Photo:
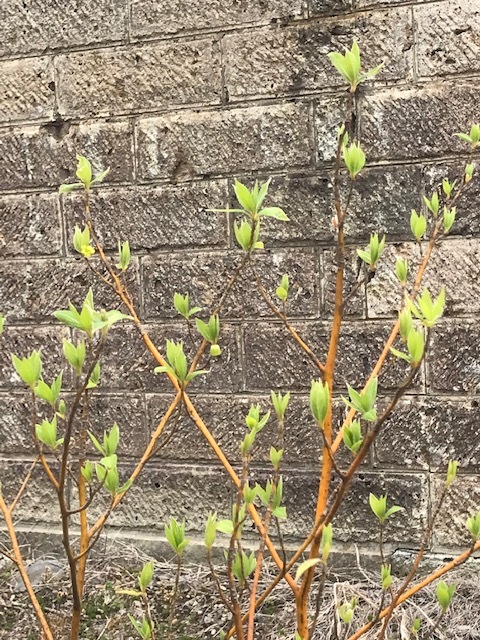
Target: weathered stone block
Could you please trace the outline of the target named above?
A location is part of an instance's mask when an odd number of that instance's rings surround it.
[[[142,187],[94,190],[91,200],[92,214],[96,232],[107,250],[117,250],[118,240],[129,240],[132,251],[153,251],[159,249],[171,250],[176,247],[227,247],[228,214],[208,212],[208,208],[225,208],[227,201],[227,189],[225,181],[210,181],[206,182],[194,182],[176,186]],[[84,208],[83,197],[65,198],[66,225],[71,240],[73,225],[84,223]]]
[[[464,153],[467,146],[454,136],[456,132],[471,129],[472,104],[476,104],[480,95],[477,86],[458,82],[454,86],[446,84],[429,85],[421,89],[387,89],[373,93],[363,100],[361,123],[362,139],[367,157],[371,159],[391,159],[395,158],[409,160],[420,157],[432,157],[449,154]]]
[[[472,73],[480,69],[479,57],[480,47],[477,32],[477,26],[480,13],[477,5],[463,0],[452,0],[443,3],[441,18],[436,5],[424,4],[414,8],[414,17],[418,34],[418,47],[417,54],[419,75],[424,77],[439,75],[444,76],[456,73]]]
[[[373,493],[378,496],[387,493],[389,505],[394,504],[402,506],[405,510],[392,517],[385,526],[385,541],[406,544],[418,542],[425,526],[428,512],[428,482],[424,475],[408,475],[391,473],[385,474],[363,472],[356,477],[346,498],[333,521],[335,540],[343,542],[377,542],[379,535],[379,524],[369,505],[369,494]],[[282,523],[282,532],[288,536],[302,537],[308,534],[313,525],[318,487],[318,476],[309,472],[292,471],[287,470],[283,472],[285,505],[287,509],[287,520]],[[259,477],[263,479],[260,471]]]
[[[480,244],[478,240],[448,239],[433,254],[421,286],[428,287],[431,294],[437,296],[443,286],[446,290],[445,314],[476,313],[480,312]],[[416,266],[422,259],[417,245],[411,243],[397,246],[388,245],[383,255],[375,277],[369,284],[367,288],[368,311],[369,317],[375,317],[396,314],[402,303],[403,295],[395,274],[395,264],[397,257],[408,258],[411,272],[410,283],[416,275]]]
[[[30,480],[14,512],[15,523],[18,527],[22,523],[40,524],[47,523],[57,524],[60,518],[57,495],[49,481],[41,465],[37,464]],[[2,485],[2,494],[8,504],[15,498],[22,483],[31,466],[31,462],[3,461],[0,471],[0,481]],[[58,464],[54,461],[50,465],[55,474],[58,474]]]
[[[239,3],[226,3],[221,0],[194,0],[186,9],[181,0],[136,0],[131,7],[132,34],[137,37],[148,36],[168,35],[183,32],[190,32],[199,29],[221,29],[238,24],[275,21],[301,17],[306,13],[306,3],[302,0],[270,0],[264,3],[260,3],[249,0],[245,0]]]
[[[20,357],[26,357],[34,350],[41,350],[42,354],[43,374],[48,380],[58,375],[63,366],[64,360],[62,352],[62,339],[70,337],[69,331],[62,327],[9,327],[5,328],[0,344],[0,388],[7,389],[14,387],[26,388],[24,384],[16,373],[11,360],[12,353]],[[70,379],[69,375],[64,375],[66,386]]]
[[[147,350],[137,332],[130,325],[112,329],[105,349],[103,373],[103,383],[106,389],[125,390],[123,389],[136,390],[142,389],[159,393],[170,392],[173,388],[165,374],[157,375],[152,372],[158,364]],[[208,360],[207,355],[203,358],[199,367],[211,370],[209,374],[197,377],[189,386],[189,392],[237,392],[242,390],[243,386],[240,362],[239,336],[236,328],[230,325],[223,325],[220,342],[222,349],[222,356]],[[177,324],[166,324],[164,325],[149,325],[145,327],[157,348],[164,354],[166,339],[177,341],[184,340],[186,357],[191,362],[194,352],[185,326]]]
[[[248,170],[274,169],[289,166],[310,165],[312,157],[309,105],[302,103],[284,105],[260,106],[222,111],[183,112],[162,117],[139,119],[137,133],[139,156],[139,176],[141,180],[168,178],[174,181],[189,179],[195,176],[226,172],[235,174]]]
[[[318,377],[318,371],[309,358],[294,341],[284,328],[278,325],[261,322],[244,328],[245,369],[247,390],[267,390],[281,388],[285,390],[299,390],[308,391],[312,377]],[[337,368],[335,377],[337,389],[344,389],[347,382],[357,388],[366,381],[383,349],[386,340],[390,332],[388,327],[375,323],[352,323],[344,323],[339,343]],[[297,322],[293,325],[304,341],[309,345],[320,360],[326,356],[328,327],[323,323],[309,322]],[[383,368],[379,378],[380,387],[395,388],[403,381],[406,374],[403,361],[388,359],[387,365]],[[416,385],[422,384],[422,373],[416,377]]]
[[[4,258],[20,256],[60,255],[62,248],[60,213],[58,199],[54,194],[37,194],[31,195],[25,194],[8,196],[4,195],[0,197],[0,217],[1,221],[0,236],[0,255]]]
[[[385,424],[376,443],[376,460],[379,465],[418,467],[435,470],[446,467],[450,460],[458,460],[462,468],[478,466],[480,459],[480,444],[476,436],[480,414],[477,401],[466,398],[434,398],[410,396],[401,400],[391,417]]]
[[[412,238],[409,223],[410,210],[418,206],[422,184],[422,176],[420,167],[410,166],[387,167],[366,169],[355,182],[350,205],[345,224],[348,241],[359,241],[366,242],[372,232],[386,233],[389,239]],[[307,177],[300,175],[275,176],[270,186],[268,204],[282,207],[290,218],[288,223],[265,219],[262,223],[262,235],[267,247],[272,244],[297,244],[318,246],[318,242],[331,248],[334,241],[331,224],[333,212],[333,188],[330,174],[323,172],[318,175]],[[253,181],[250,177],[246,176],[239,179],[251,187]],[[230,201],[230,207],[236,206],[236,201],[232,193]],[[268,176],[260,176],[259,180],[266,180]]]
[[[16,54],[112,41],[112,42],[124,39],[126,35],[126,0],[102,0],[80,3],[75,0],[69,0],[57,5],[47,5],[41,0],[33,0],[26,2],[19,0],[7,0],[2,4],[0,16],[0,52],[2,56]]]
[[[17,120],[33,120],[39,118],[52,118],[55,96],[55,89],[53,65],[51,59],[47,57],[40,58],[30,58],[26,60],[0,61],[0,121],[5,122]]]
[[[327,99],[319,99],[315,104],[315,110],[314,121],[316,133],[317,149],[317,160],[318,164],[333,163],[337,149],[337,133],[338,127],[342,125],[348,115],[347,104],[346,98],[330,97]]]
[[[28,395],[23,393],[7,394],[2,393],[0,396],[0,432],[2,436],[0,439],[0,453],[21,455],[34,453],[34,448],[32,439],[31,414],[32,405],[31,400]]]
[[[434,531],[434,542],[438,545],[449,549],[455,545],[466,548],[471,545],[472,539],[466,527],[466,522],[468,517],[480,511],[480,487],[477,476],[473,475],[457,476],[456,481],[451,485],[438,519]],[[433,481],[433,504],[435,505],[444,487],[445,476],[436,476]]]
[[[9,189],[54,186],[59,184],[75,174],[76,161],[75,154],[82,154],[89,158],[95,171],[99,172],[110,166],[111,170],[110,181],[127,181],[131,179],[133,168],[131,127],[127,122],[113,123],[95,123],[72,125],[58,121],[47,125],[22,127],[13,131],[3,130],[0,134],[0,144],[2,148],[0,159],[0,189]]]
[[[205,317],[215,309],[232,275],[243,260],[244,254],[238,251],[225,253],[181,253],[142,259],[145,300],[145,314],[148,319],[179,317],[173,305],[174,292],[189,292],[192,306],[197,305],[204,309],[198,316]],[[275,293],[283,274],[290,274],[290,285],[288,303],[288,314],[294,316],[317,316],[319,304],[318,279],[318,258],[314,250],[276,250],[272,252],[259,252],[254,264],[264,286],[275,305],[281,305]],[[231,290],[220,313],[220,318],[251,319],[259,316],[275,317],[259,292],[254,276],[245,268]]]
[[[311,0],[311,7],[310,9],[313,16],[336,13],[345,12],[347,13],[351,11],[353,4],[353,0]]]
[[[269,397],[265,396],[210,395],[208,396],[192,396],[192,400],[200,415],[227,456],[229,460],[237,464],[241,464],[240,443],[246,432],[245,417],[252,404],[260,404],[262,412],[273,411]],[[308,397],[293,396],[290,401],[285,424],[285,444],[283,461],[287,464],[317,465],[319,460],[323,441],[310,413]],[[159,451],[159,459],[207,461],[216,459],[214,453],[198,429],[186,416],[182,414],[174,437],[169,445]],[[277,421],[273,412],[269,421],[259,434],[253,452],[253,463],[270,464],[269,451],[272,445],[280,448]],[[162,395],[149,395],[147,400],[151,430],[155,428],[168,407],[171,397]]]
[[[187,531],[203,531],[209,512],[217,510],[224,517],[230,516],[231,483],[222,467],[198,467],[192,466],[187,470],[171,465],[156,469],[146,468],[138,482],[133,485],[119,509],[114,512],[109,520],[111,526],[123,526],[163,531],[172,516],[178,521],[185,519]],[[122,477],[127,477],[131,470],[125,469]]]
[[[363,275],[357,254],[354,249],[347,249],[345,259],[344,284],[344,316],[351,316],[364,317],[366,308],[365,284],[359,285]],[[331,317],[333,314],[335,299],[335,284],[337,265],[335,251],[323,251],[322,268],[323,284],[322,309],[322,317],[326,316]]]
[[[460,391],[475,393],[480,390],[480,333],[477,321],[464,318],[446,321],[438,324],[433,330],[432,335],[431,348],[428,358],[428,379],[432,389],[443,392]]]
[[[56,259],[50,260],[9,261],[0,263],[0,299],[2,299],[2,309],[12,322],[39,321],[53,321],[52,315],[55,310],[67,308],[69,299],[78,308],[82,304],[89,289],[92,288],[97,308],[117,308],[122,304],[111,290],[90,271],[83,260],[73,260],[65,261]],[[139,298],[139,283],[138,262],[133,259],[128,274],[129,289],[135,301]],[[23,292],[19,296],[14,293],[19,291]]]
[[[109,115],[128,112],[155,110],[167,107],[172,108],[177,105],[202,103],[219,105],[221,93],[221,71],[219,45],[210,39],[186,43],[181,42],[124,48],[102,49],[59,56],[57,60],[58,77],[59,111],[63,116],[82,115]],[[94,93],[90,89],[91,85],[95,87]]]
[[[225,36],[225,82],[230,98],[236,100],[255,95],[276,97],[284,94],[318,91],[326,88],[344,86],[345,82],[333,68],[327,55],[330,51],[343,50],[344,45],[351,46],[352,37],[361,42],[365,68],[371,68],[385,60],[385,69],[381,77],[386,80],[410,77],[413,64],[413,33],[409,9],[401,9],[364,14],[351,18],[337,18],[321,22],[313,22],[305,26],[286,29],[267,28],[249,33],[236,33]]]

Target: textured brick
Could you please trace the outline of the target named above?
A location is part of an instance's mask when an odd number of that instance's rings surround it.
[[[118,451],[121,456],[138,456],[142,454],[147,444],[147,432],[145,414],[145,403],[143,398],[140,394],[107,395],[97,392],[90,395],[88,420],[90,429],[101,441],[104,431],[110,429],[115,421],[120,426],[121,438]],[[0,443],[0,452],[12,455],[27,454],[32,455],[35,450],[31,433],[31,402],[28,394],[16,394],[12,395],[0,394],[0,431],[2,435]],[[38,400],[37,409],[38,420],[47,415],[44,409],[47,405]],[[73,398],[67,393],[62,395],[69,409]],[[94,450],[90,446],[89,453],[93,455]],[[63,361],[64,369],[68,366]],[[47,382],[51,381],[47,376]]]
[[[361,121],[362,139],[367,157],[374,159],[383,159],[396,158],[410,160],[417,157],[431,157],[466,151],[466,145],[453,136],[456,132],[470,129],[472,117],[472,106],[478,102],[479,92],[475,85],[458,83],[453,87],[445,84],[429,85],[422,89],[390,89],[377,92],[365,98],[363,104]]]
[[[138,335],[131,326],[114,328],[111,332],[105,350],[103,373],[103,383],[106,389],[125,389],[134,390],[143,389],[153,392],[169,392],[173,388],[166,375],[155,375],[152,370],[158,365],[146,348]],[[232,392],[241,391],[243,386],[241,374],[238,338],[236,329],[229,325],[224,325],[221,332],[220,343],[222,347],[222,356],[209,360],[203,357],[200,368],[210,369],[209,375],[197,377],[189,386],[190,392]],[[167,325],[151,325],[146,327],[153,342],[164,354],[166,339],[177,341],[184,340],[186,357],[191,361],[194,352],[188,338],[188,332],[184,325]]]
[[[62,247],[59,204],[56,195],[37,194],[33,195],[24,195],[0,196],[0,255],[5,258],[16,256],[27,256],[56,255],[60,254]]]
[[[477,28],[480,12],[477,4],[463,0],[455,0],[441,3],[441,19],[439,19],[439,4],[425,4],[414,8],[414,16],[416,23],[418,35],[418,47],[417,51],[418,67],[419,76],[448,75],[454,73],[472,73],[480,69],[479,57],[480,51],[480,41],[478,37]]]
[[[51,118],[53,114],[55,91],[53,65],[50,58],[43,57],[25,60],[5,61],[0,62],[0,121],[8,121],[44,118]]]
[[[378,12],[351,18],[345,18],[313,23],[300,28],[282,29],[271,28],[243,33],[237,33],[225,36],[225,83],[231,99],[243,99],[250,95],[275,96],[284,94],[316,91],[331,87],[344,86],[345,82],[339,74],[335,72],[327,55],[331,50],[343,50],[343,45],[350,45],[353,37],[366,46],[362,50],[365,68],[373,67],[385,60],[385,70],[382,74],[382,79],[392,79],[405,78],[411,74],[413,37],[410,13],[409,9],[392,9],[387,14]]]
[[[168,177],[173,180],[186,179],[199,175],[216,174],[224,172],[237,173],[247,170],[270,169],[291,166],[308,165],[311,160],[309,116],[308,104],[286,104],[267,107],[260,106],[222,111],[184,112],[163,117],[139,120],[137,133],[139,153],[139,175],[142,180]]]
[[[118,450],[120,461],[127,457],[140,457],[148,444],[148,431],[146,418],[145,401],[143,395],[139,394],[124,393],[120,395],[102,393],[103,383],[101,378],[99,392],[91,394],[89,408],[89,429],[102,441],[104,431],[110,429],[115,421],[120,427],[120,441]]]
[[[480,334],[477,320],[461,319],[454,319],[437,324],[433,331],[430,353],[428,357],[429,381],[432,388],[437,391],[463,391],[476,394],[480,389]]]
[[[187,11],[181,0],[135,0],[131,8],[132,32],[134,36],[144,36],[167,35],[183,32],[189,32],[199,29],[207,29],[224,28],[229,26],[259,22],[275,22],[279,19],[283,19],[301,17],[305,11],[305,0],[269,0],[263,3],[246,0],[225,3],[221,0],[196,0],[189,4]]]
[[[437,295],[443,286],[446,290],[445,315],[464,313],[478,313],[480,309],[480,244],[478,240],[455,240],[451,239],[443,243],[438,251],[434,252],[423,282],[433,295]],[[412,244],[397,246],[390,245],[385,251],[375,277],[367,287],[368,311],[370,317],[395,314],[402,303],[403,295],[395,274],[395,264],[397,256],[407,257],[411,269],[410,282],[415,277],[417,265],[422,258],[419,254],[418,245]]]
[[[360,317],[365,316],[365,285],[357,286],[362,277],[362,273],[359,270],[358,256],[355,250],[347,249],[345,258],[344,295],[345,302],[344,309],[345,316],[355,316]],[[337,265],[335,251],[323,251],[323,288],[322,311],[322,318],[326,315],[332,317],[335,300],[335,284]],[[351,293],[355,287],[359,287],[355,293]]]
[[[39,524],[46,523],[58,523],[59,519],[58,499],[56,493],[47,478],[41,465],[37,465],[17,507],[14,512],[14,516],[16,527],[23,523]],[[0,472],[0,481],[2,485],[2,494],[8,504],[14,499],[24,478],[29,470],[31,463],[27,462],[2,461]],[[51,465],[52,470],[57,473],[56,464],[54,461]]]
[[[75,154],[86,155],[91,161],[95,171],[103,170],[110,165],[111,171],[110,181],[128,181],[132,175],[132,141],[129,123],[97,123],[74,125],[59,122],[41,126],[29,126],[16,129],[12,132],[7,130],[0,133],[0,144],[2,148],[2,154],[0,158],[0,188],[7,189],[58,185],[69,177],[74,175],[76,165]]]
[[[26,2],[19,0],[5,0],[0,8],[0,55],[9,55],[39,50],[54,49],[123,39],[126,35],[126,0],[101,0],[82,2],[71,0],[46,7],[42,0],[30,0]]]
[[[27,394],[2,394],[0,396],[0,432],[2,436],[0,439],[0,453],[4,453],[20,455],[25,454],[32,454],[34,450],[32,443],[31,432],[31,401]]]
[[[465,547],[469,546],[472,540],[466,528],[466,522],[468,517],[480,511],[480,485],[478,481],[478,476],[458,476],[456,481],[451,485],[434,530],[434,540],[436,544],[450,549],[454,545]],[[434,505],[444,488],[445,476],[439,476],[434,479],[433,486]]]
[[[293,340],[283,327],[262,322],[245,327],[244,332],[246,384],[248,390],[275,389],[308,390],[312,377],[318,377],[318,372],[308,357]],[[347,382],[355,387],[362,385],[370,374],[382,350],[389,333],[388,327],[374,323],[344,323],[339,345],[336,379],[337,388],[345,388]],[[298,322],[293,325],[300,335],[320,359],[324,358],[327,345],[327,325],[313,322]],[[405,377],[405,367],[401,361],[389,361],[388,365],[383,369],[380,378],[380,385],[386,388],[396,387]],[[421,374],[416,378],[417,384],[421,384]]]
[[[249,396],[225,395],[223,396],[196,396],[191,398],[196,408],[229,459],[237,464],[241,463],[240,443],[246,431],[245,418],[251,404],[261,404],[262,411],[273,410],[268,396],[253,397]],[[284,464],[318,465],[322,441],[319,431],[314,424],[310,413],[308,397],[293,396],[290,401],[285,426],[285,452],[283,458]],[[216,460],[215,455],[198,429],[183,414],[179,421],[179,426],[171,443],[159,452],[159,459],[188,460]],[[279,446],[277,419],[273,415],[258,436],[253,452],[253,464],[263,463],[269,465],[269,454],[270,446]],[[147,399],[150,422],[153,429],[164,414],[171,399],[169,396],[150,395]]]
[[[178,521],[185,519],[187,531],[204,531],[205,523],[210,511],[216,510],[225,517],[229,517],[231,490],[227,475],[223,468],[218,467],[204,468],[191,466],[188,470],[173,466],[163,466],[163,468],[153,469],[148,468],[144,470],[141,481],[133,486],[119,509],[114,512],[109,520],[111,526],[145,528],[164,531],[164,527],[174,516]],[[129,470],[125,469],[123,477],[128,477]]]
[[[345,226],[348,241],[368,240],[369,234],[376,231],[387,233],[389,239],[411,238],[409,219],[411,208],[418,207],[419,199],[422,183],[421,167],[400,166],[387,167],[365,169],[355,182]],[[262,235],[267,246],[274,244],[286,245],[290,244],[315,245],[322,244],[331,247],[334,240],[331,224],[333,201],[333,189],[330,174],[323,172],[319,175],[308,177],[297,175],[275,176],[269,190],[269,203],[282,207],[291,219],[287,224],[272,220],[263,220],[262,225]],[[251,186],[251,180],[249,176],[240,178],[243,182]],[[232,194],[230,205],[235,206],[236,200]],[[260,179],[268,179],[267,175]]]
[[[24,388],[24,384],[16,373],[11,360],[12,353],[20,357],[25,357],[33,351],[41,348],[42,354],[43,373],[48,380],[57,375],[63,367],[62,338],[70,338],[69,333],[66,329],[58,327],[14,327],[6,326],[0,342],[0,388],[6,388],[17,387]],[[65,376],[67,385],[69,377]]]
[[[460,399],[409,398],[400,401],[394,413],[385,425],[376,443],[376,459],[380,465],[404,466],[409,468],[418,467],[433,470],[446,467],[449,461],[454,459],[460,462],[461,467],[476,467],[480,462],[480,444],[476,436],[480,414],[478,401],[466,398]]]
[[[199,315],[203,317],[214,310],[231,276],[242,261],[244,254],[237,251],[225,253],[182,253],[143,259],[143,274],[145,302],[145,314],[148,319],[171,317],[179,317],[173,306],[174,292],[189,292],[192,303],[205,309]],[[282,275],[286,273],[290,275],[290,286],[288,306],[288,314],[294,316],[318,316],[318,272],[317,257],[312,250],[296,250],[279,250],[259,253],[255,260],[256,269],[265,287],[275,303],[279,304],[275,291],[280,282]],[[246,270],[240,275],[227,298],[219,317],[242,319],[250,319],[260,316],[272,317],[273,314],[258,291],[253,275]]]
[[[63,116],[80,115],[108,115],[136,111],[156,110],[177,105],[203,103],[220,104],[221,84],[220,51],[217,44],[208,39],[187,43],[160,44],[124,49],[103,49],[60,56],[57,61],[59,77],[59,111]],[[88,88],[92,86],[96,86],[93,94]]]
[[[345,12],[350,12],[352,8],[353,0],[310,0],[310,9],[313,16],[317,16],[327,14]]]
[[[343,98],[331,97],[327,99],[319,99],[315,105],[315,116],[314,121],[316,133],[317,147],[317,159],[319,163],[332,163],[335,157],[337,148],[337,128],[343,124],[348,113],[347,108],[347,101]]]
[[[90,286],[93,290],[97,308],[118,308],[119,300],[96,276],[92,274],[84,262],[79,260],[64,261],[60,260],[32,260],[28,261],[7,261],[0,263],[0,295],[3,311],[12,322],[37,321],[52,321],[52,314],[55,310],[67,308],[69,299],[77,306],[81,306]],[[129,279],[129,283],[134,299],[138,299],[138,265],[133,261]],[[14,295],[14,291],[21,291],[21,295]]]
[[[369,493],[377,495],[388,493],[388,504],[394,504],[404,507],[405,511],[395,514],[387,524],[385,532],[385,540],[405,544],[418,542],[426,522],[428,503],[428,483],[423,475],[408,475],[391,473],[385,474],[362,473],[357,475],[345,500],[333,522],[335,540],[346,542],[355,542],[359,540],[374,543],[378,541],[379,531],[378,521],[372,512],[369,503]],[[302,537],[308,533],[313,524],[318,486],[318,477],[310,473],[286,470],[283,474],[285,503],[287,510],[287,520],[282,523],[282,532],[286,535]]]
[[[177,186],[142,187],[122,188],[95,191],[92,196],[92,213],[96,231],[104,246],[110,250],[116,250],[120,239],[128,239],[132,251],[153,251],[159,249],[172,249],[176,247],[225,247],[227,243],[228,214],[208,212],[208,207],[225,208],[227,199],[227,190],[225,181],[210,181],[206,182],[195,182]],[[64,199],[68,233],[76,224],[82,224],[84,217],[83,197],[73,197]]]

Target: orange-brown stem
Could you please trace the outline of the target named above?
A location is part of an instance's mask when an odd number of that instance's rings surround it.
[[[15,564],[17,567],[31,602],[42,629],[45,640],[54,640],[52,632],[34,591],[33,587],[27,573],[13,523],[11,511],[7,506],[1,494],[0,495],[0,510],[3,515],[12,547],[13,557]]]

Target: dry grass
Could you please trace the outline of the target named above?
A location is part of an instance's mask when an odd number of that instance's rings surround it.
[[[89,567],[86,594],[82,640],[133,640],[127,613],[141,617],[141,605],[133,599],[117,593],[117,589],[134,587],[138,570],[149,557],[136,548],[117,544],[106,552],[96,554]],[[440,614],[432,586],[398,609],[390,627],[389,640],[413,640],[412,622],[417,617],[422,619],[422,632],[419,637],[431,640],[480,640],[480,570],[475,562],[458,571],[448,579],[457,584],[457,593],[448,615],[443,619],[434,633],[430,633]],[[188,564],[182,572],[181,595],[176,610],[173,640],[203,640],[219,637],[219,630],[228,626],[229,616],[216,594],[206,566]],[[378,576],[363,570],[363,579],[349,582],[332,574],[326,586],[320,608],[315,640],[344,640],[346,629],[337,619],[336,610],[341,603],[356,597],[359,603],[350,633],[367,621],[369,616],[379,608]],[[39,634],[25,594],[13,587],[12,574],[5,569],[0,574],[0,639],[5,640],[38,640]],[[289,586],[280,585],[258,613],[256,638],[260,640],[290,640],[294,634],[294,610]],[[69,607],[68,580],[65,575],[41,586],[37,592],[59,640],[66,638]],[[155,562],[155,578],[149,593],[157,628],[157,640],[163,640],[167,635],[167,624],[174,578],[174,564]],[[266,585],[274,573],[274,568],[267,563],[263,581]],[[365,640],[372,640],[378,636],[378,629],[365,636]]]

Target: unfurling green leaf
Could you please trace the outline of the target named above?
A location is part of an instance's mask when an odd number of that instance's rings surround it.
[[[57,420],[55,415],[51,421],[49,421],[44,419],[41,424],[35,424],[35,434],[37,439],[45,445],[54,450],[63,443],[63,439],[57,440]]]
[[[203,322],[200,318],[196,318],[196,325],[197,329],[204,339],[205,340],[213,345],[217,344],[219,336],[220,330],[220,323],[218,315],[212,315],[209,319],[208,323]]]
[[[285,416],[285,413],[289,403],[290,399],[290,394],[288,391],[283,397],[280,391],[277,395],[272,390],[271,395],[271,399],[276,415],[279,420],[283,420]]]
[[[183,296],[178,293],[174,293],[174,306],[177,312],[186,319],[188,319],[193,315],[201,311],[201,307],[196,307],[190,308],[189,303],[189,294],[187,293]]]
[[[277,450],[273,445],[270,449],[270,460],[274,469],[278,470],[283,454],[283,449]]]
[[[357,605],[357,599],[353,598],[350,602],[342,604],[339,608],[339,616],[342,621],[345,625],[350,625],[353,619],[355,609]]]
[[[77,224],[74,231],[73,242],[75,250],[86,258],[90,258],[95,252],[94,248],[91,244],[91,237],[89,228],[86,225],[83,230],[83,232]]]
[[[381,70],[383,63],[372,69],[366,72],[362,72],[361,67],[361,60],[360,51],[357,42],[354,40],[351,50],[346,49],[344,54],[337,52],[332,52],[328,54],[330,61],[350,86],[350,90],[354,92],[359,84],[364,81],[375,76]]]
[[[444,207],[443,220],[444,232],[445,234],[449,233],[455,221],[456,215],[456,207],[452,207],[452,209],[448,209],[447,207]]]
[[[432,196],[429,200],[426,196],[423,197],[425,205],[426,205],[427,209],[431,211],[435,219],[437,218],[439,209],[439,198],[438,193],[439,192],[435,191]]]
[[[436,589],[436,593],[437,599],[439,603],[443,613],[445,614],[451,602],[456,589],[456,585],[452,584],[448,586],[444,581],[440,581],[437,585]]]
[[[298,583],[299,578],[305,573],[309,570],[317,565],[321,562],[320,558],[310,558],[301,563],[298,567],[296,572],[295,579]]]
[[[466,526],[472,537],[475,542],[480,538],[480,511],[479,513],[474,514],[467,519]]]
[[[427,227],[427,221],[426,217],[421,214],[419,214],[414,210],[412,210],[410,220],[410,226],[413,234],[419,243],[425,234]]]
[[[62,378],[63,374],[61,372],[58,377],[54,379],[54,380],[50,386],[41,379],[38,381],[37,385],[34,389],[35,395],[43,400],[49,404],[54,408],[58,399],[62,386]]]
[[[139,585],[142,592],[145,592],[150,584],[153,578],[153,573],[154,567],[152,561],[148,561],[150,562],[145,563],[140,574],[139,573],[138,579]]]
[[[377,498],[373,493],[370,493],[369,500],[370,506],[373,512],[379,520],[382,525],[392,515],[400,511],[404,508],[395,505],[388,509],[387,508],[387,496],[383,495]]]
[[[318,425],[323,428],[330,404],[330,391],[327,383],[324,383],[320,380],[313,380],[311,385],[310,396],[310,405],[311,411]]]
[[[86,346],[84,341],[79,342],[76,346],[68,340],[64,338],[63,343],[63,352],[67,360],[74,370],[77,375],[81,374],[83,365],[85,360],[86,350]]]
[[[328,560],[331,550],[333,539],[333,528],[331,523],[324,525],[322,532],[321,548],[322,552],[322,560],[325,565]]]
[[[393,580],[392,581],[391,570],[391,566],[386,564],[383,564],[381,568],[381,574],[382,588],[385,592],[386,591],[391,587]]]
[[[285,274],[282,278],[280,285],[277,287],[276,292],[277,297],[283,302],[286,302],[288,296],[289,288],[289,276]]]
[[[258,213],[258,217],[269,217],[274,218],[281,221],[289,221],[289,219],[285,213],[281,208],[275,207],[268,207],[260,210]]]
[[[421,322],[425,327],[433,327],[442,316],[443,314],[445,303],[445,290],[443,287],[435,301],[432,300],[429,290],[426,287],[413,303],[409,298],[406,298],[407,307]]]
[[[208,550],[212,548],[214,544],[216,539],[217,527],[217,512],[213,513],[210,513],[208,517],[205,529],[205,545]]]
[[[413,322],[410,310],[407,308],[399,312],[400,333],[402,340],[406,343],[410,332],[413,326]]]
[[[398,279],[401,284],[406,284],[407,280],[408,272],[408,261],[404,258],[398,257],[396,261],[395,270],[396,275]]]
[[[349,399],[342,397],[345,404],[359,412],[364,420],[372,422],[376,421],[377,417],[376,411],[374,407],[376,401],[378,385],[378,379],[376,376],[360,393],[347,384]]]
[[[359,172],[363,169],[366,160],[365,155],[363,151],[358,143],[352,143],[348,146],[344,145],[342,152],[344,161],[352,179],[355,179]]]
[[[119,261],[116,265],[117,269],[121,270],[121,271],[125,272],[128,267],[130,263],[131,257],[131,253],[129,244],[128,240],[122,243],[119,241],[118,245],[118,249]]]
[[[81,473],[82,475],[85,479],[88,484],[91,484],[93,480],[94,465],[92,462],[87,460],[81,468]]]
[[[89,188],[92,180],[92,169],[90,161],[85,157],[77,154],[77,165],[76,176],[82,183],[87,190]]]
[[[42,368],[41,356],[40,351],[34,351],[28,356],[23,358],[19,358],[15,355],[12,354],[12,362],[17,373],[25,384],[33,391],[41,376]]]
[[[343,441],[346,447],[354,454],[356,454],[360,448],[363,442],[363,439],[360,421],[354,420],[351,424],[345,427],[343,433]]]
[[[451,460],[448,464],[446,483],[446,486],[449,487],[454,481],[456,477],[459,464],[459,462],[455,460]]]
[[[473,151],[477,147],[480,141],[480,124],[473,124],[470,130],[470,134],[463,133],[459,133],[455,134],[458,138],[470,144]]]
[[[420,363],[423,357],[425,345],[425,341],[423,331],[412,328],[408,336],[407,341],[407,346],[409,354],[411,359],[412,365],[416,366]]]
[[[364,250],[357,250],[358,255],[365,263],[369,265],[371,270],[374,271],[377,263],[384,249],[385,243],[385,234],[380,241],[377,233],[371,235],[369,246]]]
[[[179,523],[172,517],[169,524],[165,526],[165,533],[167,540],[177,556],[181,557],[184,550],[191,540],[185,536],[185,520]]]
[[[254,571],[256,567],[256,555],[253,550],[248,556],[242,549],[241,553],[237,552],[235,554],[232,565],[232,572],[242,588],[245,584],[247,579]]]

